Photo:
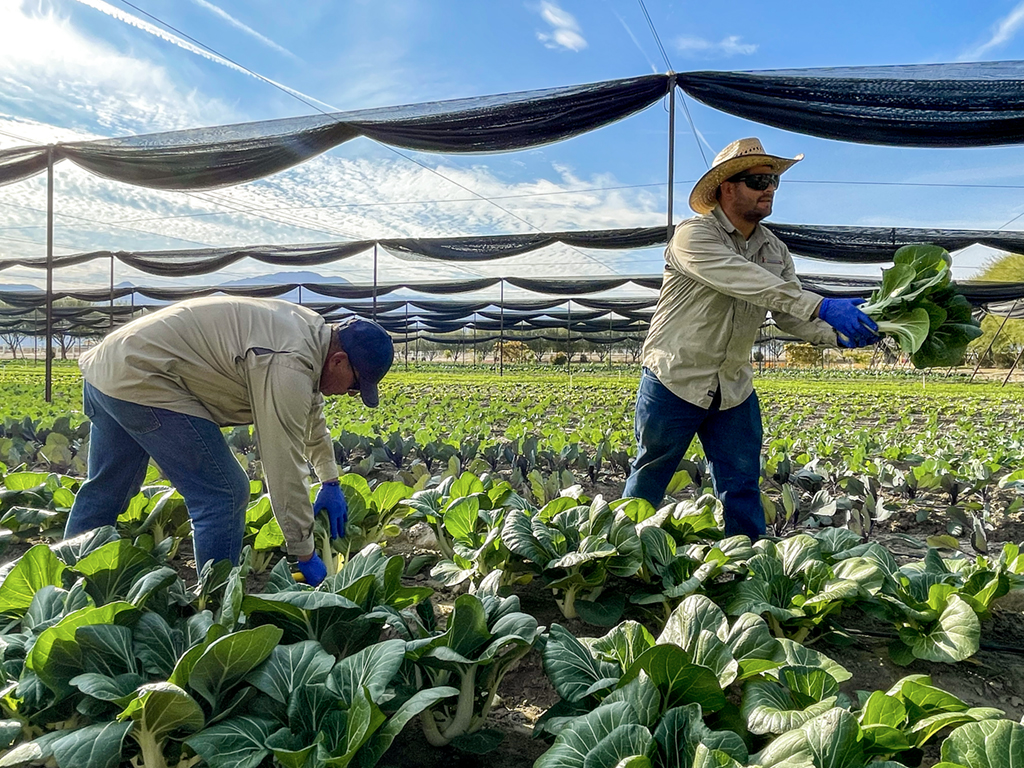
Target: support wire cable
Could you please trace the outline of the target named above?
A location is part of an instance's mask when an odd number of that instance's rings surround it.
[[[670,60],[651,17],[646,7],[644,0],[637,0],[661,54],[669,71],[674,73],[674,69],[671,64]],[[680,104],[681,103],[692,133],[693,133],[699,152],[706,167],[710,167],[696,127],[687,105],[685,92],[681,92]]]
[[[280,90],[326,116],[330,114],[295,91],[259,74],[226,56],[209,46],[179,30],[172,25],[143,10],[128,0],[119,0],[124,4],[208,51],[222,58],[260,80]],[[542,230],[525,219],[460,183],[447,177],[423,163],[403,153],[392,147],[388,146],[391,151],[403,158],[420,166],[448,182],[457,186],[484,201],[492,204],[500,210],[539,232]],[[582,256],[604,268],[609,268],[599,260],[581,252],[576,251]],[[337,109],[325,102],[320,102],[333,109]]]

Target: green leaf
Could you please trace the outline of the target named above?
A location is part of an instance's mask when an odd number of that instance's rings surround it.
[[[102,701],[119,702],[134,694],[138,687],[145,683],[145,678],[135,673],[127,673],[114,677],[93,673],[86,673],[70,679],[70,683],[87,695]],[[126,701],[121,706],[125,706]]]
[[[799,706],[788,689],[779,683],[769,680],[759,680],[748,683],[744,690],[741,714],[745,721],[750,732],[757,735],[772,734],[780,734],[799,727],[835,706],[836,700],[834,696],[805,707]]]
[[[475,529],[480,508],[480,498],[472,496],[458,500],[444,512],[444,527],[454,540],[470,538]]]
[[[177,731],[195,732],[203,727],[205,719],[201,707],[187,692],[172,683],[160,682],[139,687],[137,697],[128,704],[117,718],[122,721],[130,718],[148,738],[160,743],[170,734]]]
[[[881,691],[874,691],[869,697],[861,709],[860,720],[862,726],[871,725],[884,725],[894,727],[900,727],[907,721],[907,711],[900,699],[894,696],[888,695]]]
[[[459,690],[450,686],[437,686],[420,691],[404,703],[379,731],[370,738],[357,754],[357,759],[361,768],[372,768],[378,762],[397,736],[411,719],[440,701],[458,696]]]
[[[53,743],[67,735],[61,731],[51,731],[29,742],[23,742],[0,756],[0,768],[12,768],[26,764],[42,764],[48,761],[53,755]]]
[[[57,624],[44,631],[39,637],[26,658],[26,667],[36,673],[46,686],[59,695],[65,695],[70,692],[69,680],[84,671],[84,661],[81,647],[76,638],[76,631],[82,626],[125,623],[134,615],[136,609],[128,603],[118,602],[99,607],[82,608],[68,615]]]
[[[294,734],[287,728],[282,728],[267,738],[265,744],[273,753],[275,760],[286,768],[303,768],[310,756],[322,742],[323,737],[322,733],[318,733],[314,740],[310,743],[306,743],[307,740]]]
[[[599,707],[586,715],[574,719],[560,732],[553,745],[535,761],[533,768],[584,768],[587,755],[607,736],[619,726],[636,722],[630,706],[622,701]]]
[[[941,750],[942,760],[961,764],[970,768],[1020,768],[1024,763],[1024,726],[1007,720],[988,720],[963,725],[952,732],[943,743]]]
[[[632,724],[625,724],[616,728],[594,746],[584,759],[584,768],[615,768],[622,760],[636,756],[650,757],[657,751],[654,739],[648,729],[640,725]]]
[[[39,544],[28,550],[18,561],[0,585],[0,613],[19,618],[25,614],[32,602],[34,595],[45,586],[61,587],[65,567],[45,544]]]
[[[121,749],[124,738],[133,727],[132,723],[107,722],[81,728],[53,742],[53,753],[59,768],[117,768],[121,761]]]
[[[722,708],[726,702],[724,694],[714,671],[707,667],[693,663],[689,654],[677,646],[659,645],[643,653],[623,675],[619,683],[619,688],[639,675],[641,671],[645,672],[655,684],[664,698],[664,706],[669,708],[688,703],[699,703],[705,712],[713,712]]]
[[[397,638],[375,644],[341,660],[331,672],[327,682],[328,689],[338,697],[347,706],[351,706],[356,693],[365,689],[371,702],[378,702],[391,683],[400,668],[405,657],[406,642]]]
[[[138,578],[145,572],[154,569],[157,564],[154,558],[148,553],[123,538],[106,544],[87,555],[77,562],[74,569],[86,577],[87,590],[99,605],[127,596]]]
[[[148,674],[164,678],[169,677],[178,659],[185,650],[183,634],[178,630],[173,630],[160,615],[145,611],[140,616],[134,630],[133,639],[134,654],[142,663],[144,669]]]
[[[615,625],[621,617],[625,607],[626,597],[622,592],[603,592],[597,601],[576,600],[575,606],[580,618],[587,623],[603,627]]]
[[[85,668],[89,671],[115,676],[123,673],[137,671],[133,652],[131,628],[124,626],[91,625],[80,627],[76,632],[76,639],[83,655]]]
[[[909,642],[903,637],[910,647],[915,657],[929,661],[952,663],[965,660],[979,651],[981,630],[978,616],[971,607],[957,595],[951,595],[941,613],[934,629],[926,634],[916,636]]]
[[[210,768],[256,768],[270,752],[266,742],[271,733],[277,726],[273,721],[265,718],[250,716],[243,716],[230,719],[206,729],[186,740],[186,744],[200,756]]]
[[[199,693],[216,709],[223,694],[262,663],[270,654],[281,638],[282,630],[273,626],[267,625],[230,634],[211,643],[196,661],[188,678],[188,685]]]
[[[892,336],[897,339],[902,350],[906,354],[916,353],[926,341],[931,325],[931,321],[928,311],[924,308],[918,307],[911,310],[894,315],[885,320],[876,320],[879,334]]]
[[[779,642],[772,636],[767,624],[760,616],[750,613],[744,613],[735,620],[726,637],[726,642],[739,666],[738,679],[745,679],[751,676],[777,667],[781,663],[775,659],[783,652]]]
[[[614,628],[601,638],[592,641],[589,646],[592,654],[605,661],[617,663],[622,669],[628,669],[641,654],[655,645],[655,639],[644,626],[634,621],[625,621]]]
[[[846,710],[834,708],[810,720],[798,729],[789,731],[774,740],[755,758],[755,762],[764,768],[812,765],[816,768],[863,768],[864,762],[863,747],[859,740],[859,727],[854,716]]]
[[[127,593],[127,601],[141,608],[152,594],[168,587],[179,578],[175,570],[167,566],[163,566],[145,574],[134,583]]]
[[[721,608],[704,595],[693,595],[683,600],[671,614],[657,640],[660,644],[673,644],[691,650],[701,630],[706,630],[724,640],[728,633],[728,624],[725,614]]]
[[[780,652],[776,659],[782,663],[790,666],[807,667],[815,667],[823,669],[839,683],[849,680],[852,676],[846,669],[830,658],[819,652],[788,639],[780,638],[778,642],[780,647]]]
[[[571,702],[580,701],[597,682],[606,681],[608,687],[612,687],[621,676],[622,668],[617,664],[600,661],[571,633],[559,624],[552,624],[542,655],[544,670],[556,691],[564,699]]]
[[[305,641],[291,645],[280,645],[274,648],[267,659],[257,668],[246,676],[246,681],[281,704],[287,704],[293,691],[303,688],[311,683],[325,680],[335,663],[334,657],[324,651],[317,641]]]

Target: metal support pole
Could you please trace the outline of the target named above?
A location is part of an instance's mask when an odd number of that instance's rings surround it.
[[[112,330],[114,326],[114,257],[112,253],[110,260],[110,276],[109,280],[110,294],[109,302],[110,318],[110,329]]]
[[[54,148],[52,144],[48,149],[47,158],[47,212],[46,235],[46,308],[45,331],[46,336],[45,359],[45,399],[47,403],[52,402],[52,358],[53,354],[52,343],[53,315],[53,202],[54,180],[53,172],[54,160]]]
[[[674,196],[674,144],[675,122],[675,98],[676,82],[675,73],[669,73],[669,128],[668,165],[667,214],[667,241],[671,242],[674,232],[673,218]]]
[[[970,384],[980,368],[983,359],[987,356],[992,349],[995,341],[1016,309],[1019,299],[1016,299],[994,335],[990,343],[983,354],[979,358],[977,364],[974,369],[969,380]]]
[[[378,247],[375,242],[373,253],[373,294],[372,317],[374,321],[376,320],[377,302],[377,291],[378,269]]]
[[[297,289],[298,293],[298,304],[302,306],[302,285],[300,284]]]
[[[568,352],[567,357],[567,372],[571,378],[572,339],[571,338],[571,298],[567,302],[567,348]]]
[[[500,311],[499,348],[499,375],[503,377],[504,343],[504,278],[499,279],[500,291]]]
[[[611,337],[614,332],[611,329],[612,323],[612,319],[614,316],[614,312],[608,312],[608,371],[611,371],[611,353],[615,346],[611,341]]]
[[[1007,384],[1015,368],[1021,359],[1022,356],[1024,356],[1024,347],[1022,347],[1021,351],[1015,359],[1001,385],[1001,387]]]
[[[473,362],[474,368],[477,364],[477,314],[475,311],[473,314]]]
[[[407,299],[405,306],[405,367],[408,371],[409,363],[409,303]]]

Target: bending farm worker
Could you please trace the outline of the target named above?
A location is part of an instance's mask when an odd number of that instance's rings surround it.
[[[113,525],[140,489],[151,457],[184,498],[191,518],[197,571],[210,561],[239,563],[250,480],[227,446],[220,427],[253,423],[273,510],[284,535],[288,553],[309,584],[318,584],[326,575],[326,567],[313,548],[314,513],[327,511],[332,537],[344,536],[347,511],[339,483],[332,442],[323,414],[324,395],[358,394],[367,407],[378,406],[378,384],[393,363],[393,343],[378,324],[358,318],[330,326],[313,310],[284,301],[216,297],[182,301],[120,327],[82,356],[83,408],[91,421],[88,477],[75,498],[64,535],[70,537],[104,525]],[[312,509],[309,503],[309,463],[323,484]]]
[[[638,450],[623,495],[642,498],[659,507],[672,477],[695,435],[699,436],[707,458],[714,490],[724,507],[726,535],[744,534],[756,541],[766,530],[759,488],[762,421],[749,357],[769,310],[780,329],[817,345],[858,347],[877,342],[876,324],[857,308],[857,299],[825,299],[800,287],[788,247],[759,222],[771,214],[781,175],[800,160],[767,155],[758,139],[750,138],[733,142],[715,157],[714,164],[694,186],[688,202],[699,215],[679,225],[666,251],[663,284],[643,351],[643,369],[637,396],[635,427]]]

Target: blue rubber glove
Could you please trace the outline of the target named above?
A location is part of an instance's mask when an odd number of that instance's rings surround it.
[[[877,334],[877,325],[871,318],[857,308],[860,304],[864,303],[865,299],[834,299],[824,298],[821,303],[818,312],[818,317],[831,326],[837,333],[840,346],[851,348],[861,347],[876,343],[880,338]]]
[[[318,554],[314,553],[310,559],[304,562],[300,560],[297,564],[298,569],[304,578],[306,583],[311,586],[317,586],[323,581],[327,574],[326,566]]]
[[[330,535],[332,539],[344,538],[346,533],[347,517],[347,503],[338,481],[334,480],[323,483],[316,497],[313,508],[314,516],[326,509],[330,524]]]

